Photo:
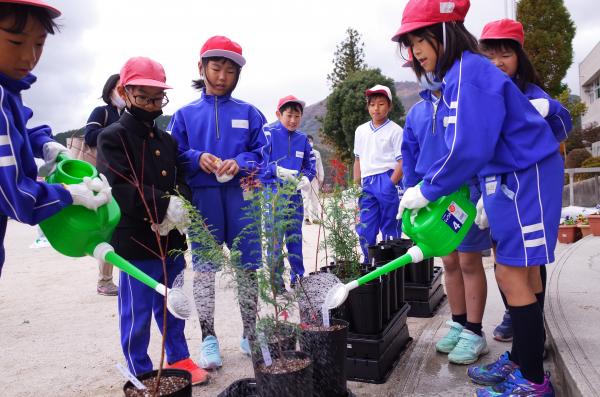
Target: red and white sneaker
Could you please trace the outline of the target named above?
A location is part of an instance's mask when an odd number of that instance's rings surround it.
[[[191,358],[186,358],[188,359],[181,360],[171,364],[167,364],[164,368],[169,368],[185,370],[191,373],[192,377],[192,386],[207,383],[209,379],[209,375],[208,372],[199,367]]]

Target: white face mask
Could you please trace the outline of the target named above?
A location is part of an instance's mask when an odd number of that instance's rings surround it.
[[[120,110],[121,110],[126,107],[126,103],[123,98],[119,95],[116,89],[112,90],[111,99],[112,104]]]

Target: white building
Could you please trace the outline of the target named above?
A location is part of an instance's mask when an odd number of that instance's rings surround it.
[[[579,71],[581,100],[586,104],[588,108],[587,112],[583,115],[581,121],[584,128],[594,123],[600,124],[600,41],[592,50],[579,65]]]

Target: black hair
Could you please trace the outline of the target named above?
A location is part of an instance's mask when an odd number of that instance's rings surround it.
[[[106,81],[102,91],[102,95],[101,97],[106,104],[111,105],[112,103],[111,98],[112,92],[116,86],[120,78],[120,74],[113,74]]]
[[[286,110],[296,111],[300,113],[302,116],[303,112],[303,108],[301,104],[297,102],[287,102],[278,109],[279,112],[283,114]]]
[[[437,78],[441,81],[447,72],[464,51],[469,51],[476,54],[480,54],[477,39],[467,30],[462,22],[445,22],[446,38],[445,45],[442,56],[438,56],[435,74]],[[408,48],[412,52],[409,35],[420,37],[429,43],[436,51],[439,55],[440,50],[444,43],[442,22],[438,24],[427,26],[405,34],[400,37],[400,44]],[[413,56],[412,68],[419,79],[424,75],[429,80],[425,71],[414,55]]]
[[[307,135],[307,139],[308,139],[312,141],[314,141],[314,139],[312,135]]]
[[[482,52],[491,51],[505,51],[510,50],[514,51],[517,57],[518,66],[514,78],[514,82],[523,93],[527,88],[528,84],[534,84],[542,87],[541,81],[532,63],[519,42],[511,39],[487,39],[485,40],[480,40],[480,48]]]
[[[391,107],[391,101],[388,96],[381,93],[374,93],[374,94],[367,96],[367,105],[369,105],[370,104],[372,99],[379,98],[384,98],[388,103]]]
[[[228,58],[224,57],[207,57],[202,59],[202,66],[204,71],[205,77],[197,79],[192,81],[192,87],[196,89],[201,90],[206,87],[205,81],[204,81],[206,74],[206,70],[209,62],[211,61],[223,64],[226,62],[230,62],[235,68],[236,72],[236,79],[233,86],[232,91],[234,90],[238,83],[241,71],[241,67],[235,62]]]
[[[17,34],[22,33],[27,23],[28,18],[31,17],[37,20],[48,34],[53,34],[57,31],[59,31],[59,27],[55,22],[49,10],[41,7],[17,4],[9,3],[0,4],[0,21],[12,16],[14,20],[13,24],[9,29],[4,29],[10,33]]]

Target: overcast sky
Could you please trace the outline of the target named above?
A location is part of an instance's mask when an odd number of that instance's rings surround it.
[[[128,57],[144,55],[163,63],[167,74],[167,82],[175,88],[168,94],[171,101],[165,110],[168,115],[200,95],[190,87],[191,80],[198,77],[197,65],[200,46],[212,35],[225,35],[241,44],[247,62],[234,96],[257,106],[272,121],[278,98],[291,93],[311,104],[325,98],[330,90],[325,77],[332,71],[332,60],[336,45],[343,40],[348,26],[357,29],[363,36],[367,65],[381,69],[384,74],[398,81],[415,79],[412,71],[401,68],[397,47],[389,40],[398,27],[406,0],[303,0],[299,1],[243,0],[192,1],[188,0],[46,0],[64,13],[58,21],[62,32],[48,38],[42,58],[34,72],[39,80],[24,96],[26,103],[33,108],[35,116],[31,124],[44,122],[51,125],[55,133],[83,126],[93,108],[102,104],[99,97],[106,78],[113,73],[117,73]],[[574,62],[565,79],[575,94],[579,94],[578,65],[600,39],[600,14],[595,0],[564,0],[578,29],[574,42]],[[505,0],[471,0],[471,8],[466,21],[467,28],[477,37],[485,23],[505,17]]]

